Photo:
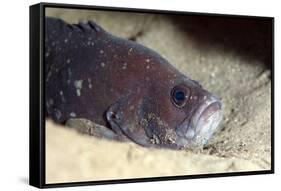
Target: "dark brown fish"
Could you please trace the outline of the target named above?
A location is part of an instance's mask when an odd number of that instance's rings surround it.
[[[79,118],[87,119],[97,124],[107,127],[101,132],[106,137],[121,140],[131,140],[143,146],[167,147],[177,149],[204,145],[216,130],[222,117],[222,102],[218,98],[202,88],[199,83],[182,74],[156,52],[134,42],[113,36],[105,31],[95,23],[91,22],[75,24],[68,24],[62,20],[51,18],[45,18],[45,50],[46,100],[47,116],[60,123],[65,123],[68,119]]]

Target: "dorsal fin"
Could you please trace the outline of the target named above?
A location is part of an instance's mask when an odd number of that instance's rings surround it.
[[[83,31],[87,31],[91,30],[95,32],[104,32],[104,29],[103,29],[93,21],[88,21],[86,22],[80,22],[77,24],[72,24],[75,26],[79,28],[79,29]]]

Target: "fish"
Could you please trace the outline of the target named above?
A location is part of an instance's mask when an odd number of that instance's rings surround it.
[[[106,138],[121,141],[131,141],[145,147],[180,149],[200,147],[207,144],[209,140],[218,129],[223,116],[223,103],[221,99],[203,88],[199,82],[191,79],[182,73],[155,51],[131,40],[121,38],[109,33],[93,21],[81,22],[77,24],[71,24],[57,18],[45,17],[44,41],[45,89],[46,116],[57,123],[66,124],[69,120],[84,119],[96,124],[100,135]]]

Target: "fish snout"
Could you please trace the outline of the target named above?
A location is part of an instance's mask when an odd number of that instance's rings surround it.
[[[215,132],[218,130],[219,124],[221,122],[223,115],[223,104],[221,100],[217,97],[212,95],[207,95],[209,96],[204,96],[204,100],[198,107],[195,111],[193,115],[182,124],[181,127],[176,129],[176,131],[179,137],[181,137],[180,140],[181,143],[185,142],[185,144],[189,147],[197,146],[201,146],[205,145]],[[182,140],[185,139],[184,141]]]

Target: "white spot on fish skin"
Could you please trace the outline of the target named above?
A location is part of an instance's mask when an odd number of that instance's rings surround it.
[[[68,65],[71,61],[70,59],[67,59],[67,60]]]
[[[79,89],[82,89],[83,80],[77,80],[74,82],[74,86]]]
[[[150,59],[148,59],[144,60],[148,63],[150,62]]]
[[[76,117],[76,113],[72,112],[70,114],[71,117]]]
[[[67,43],[68,41],[67,37],[65,40],[64,38],[64,42]]]
[[[148,65],[147,64],[146,69],[150,69],[150,66]]]
[[[103,54],[105,52],[102,50],[100,50],[100,54]]]
[[[206,100],[207,96],[205,96],[204,95],[203,100]]]
[[[53,99],[49,99],[46,103],[46,104],[48,108],[52,106],[54,103]]]
[[[81,96],[81,92],[80,89],[76,89],[77,96]]]
[[[47,75],[46,81],[48,81],[52,74],[52,72],[50,70]]]
[[[127,67],[127,63],[124,63],[122,67],[123,70],[124,68],[124,71]]]
[[[132,53],[133,49],[134,48],[130,48],[128,51],[128,55],[130,55]]]
[[[100,67],[105,67],[105,63],[103,62],[102,61],[100,65],[102,66]]]
[[[55,111],[55,115],[57,119],[60,119],[62,115],[61,111],[57,109],[53,110]]]
[[[45,55],[46,58],[49,57],[50,53],[48,52],[46,52]]]
[[[53,105],[54,102],[53,99],[49,99],[49,104],[52,105]]]
[[[83,81],[84,80],[76,80],[75,82],[74,80],[74,85],[76,89],[77,96],[81,96],[81,92]]]
[[[91,79],[89,77],[88,79],[89,89],[92,89]]]
[[[134,109],[134,105],[131,105],[129,108],[130,112],[131,111]]]
[[[89,46],[94,46],[94,42],[88,41],[87,44]]]
[[[62,101],[62,102],[66,102],[65,97],[64,99],[63,91],[61,89],[60,93]]]

